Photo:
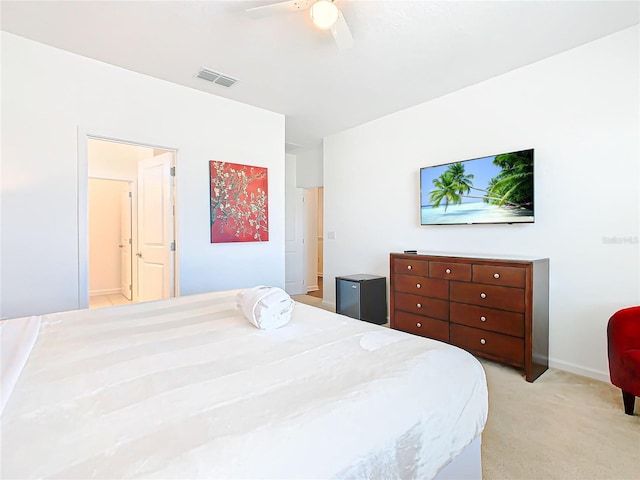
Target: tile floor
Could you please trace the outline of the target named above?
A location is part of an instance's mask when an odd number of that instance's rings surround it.
[[[129,304],[133,303],[121,294],[108,294],[106,295],[100,295],[90,296],[89,301],[89,308],[99,308],[112,306],[117,305]]]

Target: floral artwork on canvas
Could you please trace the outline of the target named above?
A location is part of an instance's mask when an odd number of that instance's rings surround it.
[[[211,243],[244,242],[269,241],[268,216],[268,183],[267,168],[217,161],[209,161],[210,177],[210,205]]]

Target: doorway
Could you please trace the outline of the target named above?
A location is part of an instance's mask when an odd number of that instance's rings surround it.
[[[315,222],[316,245],[315,254],[315,258],[313,255],[309,260],[312,266],[315,260],[315,270],[313,266],[308,270],[316,272],[316,284],[310,283],[311,288],[307,294],[319,298],[324,298],[323,256],[324,248],[323,224],[324,212],[324,201],[323,187],[309,189],[309,193],[315,198],[315,202],[311,202],[312,208],[315,207],[315,212],[311,212],[310,221]]]
[[[156,300],[173,297],[177,294],[176,282],[175,179],[175,151],[105,139],[87,137],[87,161],[88,263],[87,288],[89,308],[119,304]]]
[[[306,294],[312,296],[323,298],[323,255],[324,251],[323,224],[323,187],[313,187],[304,190],[304,219],[305,229],[304,239],[305,254],[304,265]]]
[[[132,204],[131,197],[132,182],[128,181],[94,178],[89,178],[88,183],[89,269],[89,306],[92,308],[130,303],[133,297],[132,286],[133,288],[131,261],[132,244],[131,213]]]

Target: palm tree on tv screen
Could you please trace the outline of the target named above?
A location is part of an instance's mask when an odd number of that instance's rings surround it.
[[[440,204],[444,199],[445,205],[445,213],[449,204],[450,203],[459,204],[463,201],[460,195],[460,187],[451,171],[448,169],[439,177],[432,180],[432,182],[436,188],[430,192],[430,200],[432,203],[433,208],[440,206]]]
[[[501,171],[489,181],[487,189],[478,188],[473,186],[474,175],[465,173],[465,165],[459,162],[451,165],[437,178],[432,181],[435,189],[430,192],[430,199],[432,203],[432,208],[437,208],[444,199],[445,203],[445,213],[449,203],[461,204],[463,197],[480,199],[485,203],[493,204],[501,207],[524,208],[533,208],[533,150],[522,151],[498,155],[493,159],[493,164],[500,167]],[[482,192],[483,196],[475,196],[468,194],[472,191]]]
[[[502,206],[506,204],[523,208],[532,208],[533,204],[533,149],[523,151],[497,155],[493,161],[493,164],[501,168],[501,172],[495,177],[491,179],[488,189],[490,195],[485,197],[485,202]]]
[[[456,163],[449,166],[446,171],[441,174],[438,178],[431,180],[436,188],[430,192],[430,199],[433,208],[438,207],[443,199],[445,202],[445,213],[449,204],[462,204],[462,195],[469,193],[473,183],[474,174],[465,174],[465,166],[461,163]]]
[[[458,193],[463,195],[469,193],[471,188],[473,188],[473,184],[474,174],[465,174],[465,167],[462,163],[458,162],[449,166],[447,171],[451,172],[453,177],[453,181],[458,185]]]

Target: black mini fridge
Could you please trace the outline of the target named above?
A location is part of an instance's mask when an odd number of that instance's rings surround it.
[[[353,275],[336,277],[336,313],[342,314],[357,319],[380,325],[387,323],[386,277],[364,274]]]

